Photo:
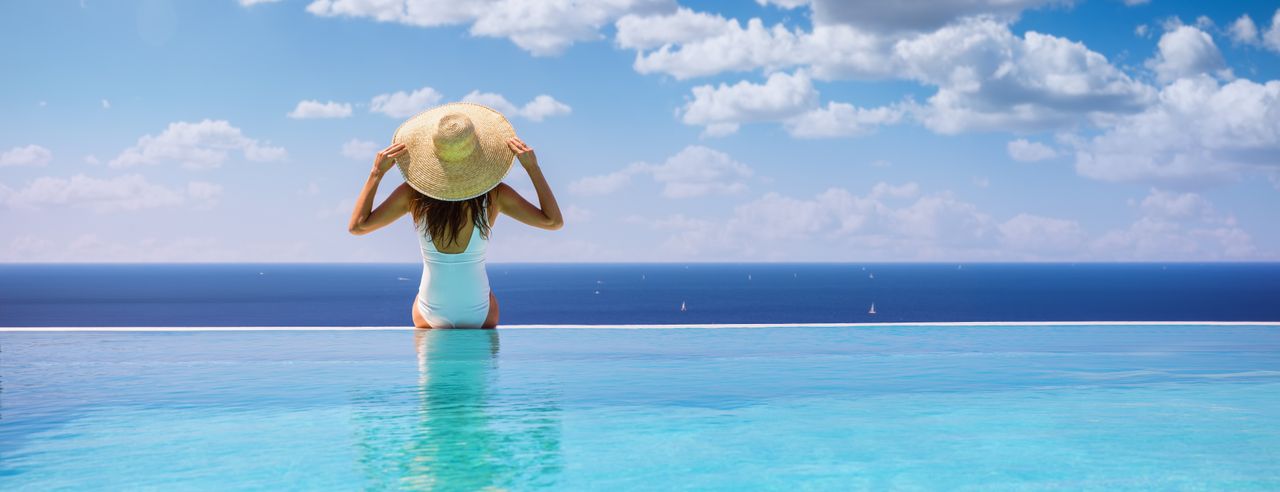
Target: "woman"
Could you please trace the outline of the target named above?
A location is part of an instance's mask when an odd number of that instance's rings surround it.
[[[471,103],[451,103],[417,114],[399,127],[391,145],[376,155],[372,171],[357,201],[349,226],[351,234],[363,235],[390,224],[407,213],[412,215],[424,263],[422,280],[411,310],[415,328],[495,328],[499,317],[498,301],[490,290],[484,261],[491,228],[501,212],[523,223],[548,230],[557,230],[563,226],[562,214],[540,168],[533,150],[516,136],[513,128],[498,111]],[[539,204],[536,208],[502,180],[510,169],[516,156],[535,186]],[[370,210],[381,178],[393,166],[398,166],[405,179],[376,209]]]

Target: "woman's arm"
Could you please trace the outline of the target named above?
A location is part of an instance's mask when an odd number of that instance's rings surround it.
[[[366,234],[393,222],[408,211],[411,191],[406,183],[399,186],[377,209],[371,210],[381,179],[390,168],[395,165],[395,158],[406,151],[404,144],[395,144],[376,154],[374,165],[357,201],[349,225],[349,232],[355,235]]]
[[[512,138],[507,142],[510,149],[515,153],[534,185],[538,196],[539,206],[535,207],[517,193],[509,186],[502,183],[499,187],[498,200],[499,210],[525,224],[549,230],[557,230],[563,226],[563,218],[555,198],[539,166],[533,149],[518,138]]]

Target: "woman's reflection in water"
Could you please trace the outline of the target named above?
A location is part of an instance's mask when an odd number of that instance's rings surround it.
[[[416,407],[406,429],[395,424],[387,435],[377,436],[392,441],[373,447],[389,451],[388,456],[366,456],[366,465],[372,465],[375,476],[369,476],[374,488],[425,490],[488,490],[521,489],[555,484],[561,468],[559,406],[549,392],[527,387],[503,387],[498,372],[499,330],[464,330],[420,329],[414,335],[418,364],[417,390],[414,396]],[[392,414],[409,418],[398,408]],[[370,457],[382,463],[369,463]]]

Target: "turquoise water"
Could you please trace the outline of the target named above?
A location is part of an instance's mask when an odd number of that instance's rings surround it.
[[[809,489],[813,490],[1230,489],[1276,490],[1280,481],[1280,328],[1272,326],[1023,326],[619,330],[375,331],[88,333],[0,333],[0,490],[161,488],[208,489],[419,489],[696,490]]]

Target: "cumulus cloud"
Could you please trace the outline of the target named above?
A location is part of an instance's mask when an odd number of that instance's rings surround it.
[[[1242,78],[1225,84],[1204,75],[1197,77],[1180,79],[1160,90],[1158,102],[1140,113],[1118,119],[1101,134],[1075,143],[1077,172],[1083,176],[1106,181],[1144,182],[1183,187],[1202,187],[1231,180],[1248,171],[1275,172],[1280,163],[1276,156],[1280,155],[1280,81],[1269,81],[1262,85]]]
[[[949,134],[978,130],[1042,130],[1068,127],[1099,115],[1136,112],[1150,103],[1156,90],[1126,74],[1103,56],[1072,40],[1030,31],[1019,36],[1010,31],[1007,22],[992,16],[963,17],[932,31],[883,33],[844,24],[815,24],[810,32],[778,25],[767,27],[758,19],[750,19],[744,28],[738,21],[711,14],[680,11],[673,15],[623,19],[618,22],[620,46],[637,50],[634,68],[641,73],[665,73],[682,79],[733,71],[797,69],[797,71],[823,80],[891,78],[913,80],[938,89],[926,104],[913,106],[909,114],[936,132]]]
[[[619,20],[617,37],[620,47],[637,50],[633,68],[641,74],[660,73],[683,79],[708,76],[724,72],[750,71],[755,69],[778,70],[807,65],[815,75],[824,79],[839,77],[882,77],[892,73],[892,61],[888,57],[894,40],[847,26],[815,26],[812,31],[788,28],[780,24],[767,28],[759,18],[749,19],[744,27],[739,21],[718,15],[682,10],[673,15],[631,16]]]
[[[960,251],[993,258],[998,252],[990,247],[996,231],[991,217],[949,193],[919,194],[918,186],[913,183],[898,185],[879,183],[869,193],[860,196],[843,188],[831,188],[810,198],[796,198],[773,192],[736,206],[728,218],[709,219],[690,217],[681,214],[654,220],[635,218],[631,220],[670,234],[661,247],[665,255],[690,258],[740,257],[778,260],[797,257],[833,259],[902,257],[908,255],[915,259],[937,259]],[[789,246],[777,247],[783,240]]]
[[[350,159],[357,160],[368,160],[372,161],[377,152],[383,148],[377,143],[358,139],[352,139],[343,144],[342,151],[342,155]]]
[[[351,116],[352,112],[352,106],[348,103],[340,103],[331,101],[323,103],[313,100],[305,100],[299,102],[293,111],[289,112],[287,116],[291,118],[298,119],[337,118],[345,118]]]
[[[770,192],[736,206],[727,217],[695,217],[683,213],[651,219],[633,215],[625,220],[668,234],[659,249],[663,258],[750,258],[775,260],[799,257],[838,261],[847,259],[1033,261],[1094,260],[1174,260],[1251,258],[1259,254],[1248,233],[1241,229],[1232,215],[1219,213],[1199,195],[1152,190],[1139,207],[1139,215],[1128,225],[1093,235],[1077,220],[1022,212],[1000,222],[973,204],[946,192],[925,192],[914,182],[895,185],[881,181],[863,195],[836,186],[807,198]]]
[[[4,203],[11,208],[28,209],[39,209],[54,206],[67,206],[88,209],[98,213],[106,213],[193,204],[198,208],[206,208],[213,205],[223,189],[217,184],[199,181],[189,182],[185,188],[172,188],[150,182],[141,175],[135,174],[101,179],[78,174],[69,178],[51,177],[40,177],[30,182],[24,187],[4,194]]]
[[[380,94],[373,97],[370,103],[370,111],[381,113],[394,118],[405,118],[439,104],[443,97],[441,93],[430,87],[425,87],[411,92],[399,91],[392,93]]]
[[[463,97],[461,101],[481,104],[493,108],[505,114],[517,116],[536,122],[549,117],[569,114],[572,110],[571,107],[545,94],[537,96],[519,108],[500,94],[494,93],[486,93],[475,90]]]
[[[1007,25],[988,19],[971,19],[896,44],[895,55],[902,65],[902,75],[939,88],[916,116],[929,128],[940,133],[949,134],[978,130],[1014,130],[1049,129],[1070,126],[1096,114],[1130,113],[1145,108],[1155,94],[1152,88],[1130,77],[1100,54],[1065,38],[1029,31],[1020,37],[1011,33]]]
[[[284,148],[271,146],[243,135],[242,131],[224,120],[206,120],[198,122],[174,122],[158,135],[145,135],[132,147],[127,149],[108,163],[112,167],[126,167],[138,165],[152,165],[167,162],[174,162],[188,168],[197,169],[218,167],[225,162],[230,151],[239,151],[246,160],[263,162],[282,160],[287,156]]]
[[[316,16],[331,17],[339,16],[368,18],[381,22],[392,22],[420,27],[470,24],[469,33],[474,36],[505,38],[535,56],[557,55],[576,42],[602,39],[600,28],[629,13],[651,13],[674,10],[675,2],[671,0],[615,0],[586,2],[529,0],[471,0],[463,2],[442,0],[315,0],[305,9]]]
[[[1244,14],[1231,24],[1228,29],[1228,33],[1232,40],[1239,44],[1244,44],[1255,45],[1260,44],[1260,39],[1258,30],[1256,25],[1249,15]]]
[[[1280,9],[1277,9],[1273,15],[1270,25],[1265,31],[1261,31],[1249,15],[1245,14],[1240,17],[1229,26],[1228,32],[1234,43],[1262,47],[1272,51],[1280,53]]]
[[[1086,235],[1079,223],[1074,220],[1047,217],[1024,213],[1021,213],[998,225],[1001,243],[1012,251],[1031,251],[1039,253],[1055,253],[1073,255],[1084,242]]]
[[[1231,73],[1219,51],[1209,34],[1195,27],[1182,25],[1165,33],[1159,40],[1157,54],[1146,62],[1146,66],[1154,71],[1160,81],[1167,82],[1190,76],[1202,74],[1216,75],[1225,78],[1231,78]]]
[[[1248,258],[1258,253],[1251,236],[1239,226],[1234,216],[1217,212],[1207,200],[1195,193],[1177,193],[1152,188],[1140,205],[1141,215],[1129,226],[1108,231],[1091,241],[1090,248],[1098,254],[1107,254],[1120,260],[1185,260],[1189,259],[1212,260]]]
[[[718,86],[705,85],[692,88],[693,98],[681,110],[683,122],[690,125],[719,125],[714,134],[736,131],[738,125],[746,122],[780,120],[796,115],[816,104],[818,94],[807,75],[802,72],[791,75],[780,72],[770,75],[764,84],[755,84],[744,80],[734,85],[722,84]]]
[[[732,159],[728,154],[702,146],[692,145],[683,149],[660,164],[653,164],[641,162],[631,164],[621,170],[607,174],[582,178],[570,183],[570,192],[583,195],[604,195],[614,193],[628,184],[633,176],[647,175],[663,186],[662,195],[671,198],[687,198],[715,194],[730,194],[744,192],[747,188],[746,179],[753,175],[752,169],[746,165]]]
[[[864,136],[871,133],[879,126],[897,123],[902,120],[906,110],[898,105],[882,107],[870,108],[857,107],[847,103],[829,102],[825,108],[816,108],[797,115],[784,121],[784,125],[790,135],[799,138],[826,138]]]
[[[876,31],[926,31],[938,28],[960,18],[984,15],[1006,21],[1014,20],[1022,11],[1040,6],[1058,3],[1057,0],[937,0],[926,2],[887,2],[875,0],[813,0],[814,23],[850,25]]]
[[[1058,153],[1052,148],[1042,143],[1029,141],[1024,139],[1019,139],[1008,142],[1007,147],[1007,152],[1012,159],[1022,162],[1034,162],[1058,157]]]
[[[52,159],[52,152],[48,149],[38,145],[32,144],[25,146],[12,148],[0,154],[0,167],[13,166],[43,166],[48,164]]]

